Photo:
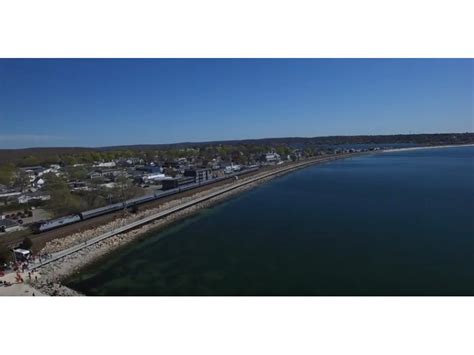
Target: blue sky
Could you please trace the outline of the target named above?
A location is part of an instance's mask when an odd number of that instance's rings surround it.
[[[473,60],[439,59],[141,59],[0,59],[0,148],[16,148],[38,146],[98,146],[275,137],[304,136],[454,132],[473,132]]]

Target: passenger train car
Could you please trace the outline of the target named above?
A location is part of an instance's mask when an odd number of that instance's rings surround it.
[[[148,202],[156,200],[175,194],[185,191],[194,189],[203,186],[212,184],[223,180],[230,179],[236,176],[249,173],[258,170],[258,168],[252,168],[237,173],[205,181],[191,183],[164,191],[157,191],[153,194],[139,197],[128,200],[124,202],[117,203],[71,215],[66,216],[50,220],[38,222],[32,225],[32,229],[34,233],[40,233],[61,227],[106,214],[122,210]]]

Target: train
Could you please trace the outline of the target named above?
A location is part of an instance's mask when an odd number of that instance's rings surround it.
[[[153,194],[139,197],[127,200],[124,202],[117,203],[94,209],[49,220],[37,222],[31,225],[33,233],[37,234],[89,219],[106,214],[122,210],[125,210],[141,204],[153,201],[175,194],[207,185],[231,178],[235,176],[249,173],[258,170],[258,168],[251,168],[234,174],[212,179],[205,181],[200,181],[183,185],[164,191],[157,191]]]
[[[170,190],[175,188],[195,182],[195,178],[191,177],[185,177],[181,178],[176,178],[172,179],[162,180],[162,190]]]

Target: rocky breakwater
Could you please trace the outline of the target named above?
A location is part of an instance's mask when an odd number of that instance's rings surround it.
[[[104,256],[108,253],[134,240],[148,232],[158,230],[169,224],[185,218],[197,212],[201,209],[211,206],[241,192],[252,188],[274,177],[274,175],[240,187],[210,199],[151,222],[135,229],[113,236],[91,245],[86,246],[80,250],[48,264],[40,269],[41,278],[34,284],[35,288],[48,295],[67,296],[79,296],[79,293],[63,285],[62,281],[85,266]],[[202,196],[218,191],[223,187],[219,187],[165,203],[159,207],[123,217],[100,227],[73,234],[66,237],[48,242],[40,253],[54,253],[81,244],[104,233],[151,215],[185,203]]]

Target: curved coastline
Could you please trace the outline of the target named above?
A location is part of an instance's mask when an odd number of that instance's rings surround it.
[[[381,295],[452,295],[473,294],[474,263],[468,252],[473,249],[471,207],[474,147],[467,147],[383,155],[369,155],[309,168],[278,178],[215,207],[211,208],[124,248],[68,279],[67,285],[88,295],[121,296],[238,296]],[[442,265],[446,272],[438,273]]]
[[[74,234],[64,238],[48,242],[41,252],[54,253],[76,246],[80,246],[79,250],[64,256],[43,266],[39,270],[41,276],[38,281],[33,283],[33,287],[45,294],[50,295],[73,296],[82,295],[62,284],[63,281],[84,268],[98,261],[108,254],[132,242],[144,237],[149,233],[158,231],[173,223],[178,222],[197,213],[201,210],[218,204],[242,192],[246,191],[277,177],[304,168],[337,160],[359,156],[361,154],[352,154],[341,156],[320,158],[290,166],[285,165],[279,170],[242,179],[238,187],[234,187],[223,193],[217,193],[223,187],[218,187],[184,198],[171,201],[157,208],[140,212],[136,215],[121,218],[98,228]],[[180,209],[161,218],[149,221],[125,232],[118,233],[88,245],[88,240],[97,239],[97,235],[125,224],[129,224],[163,211],[175,208],[180,205],[185,205],[191,201],[204,197],[200,202],[192,204],[186,208]],[[214,196],[206,198],[206,195]]]
[[[62,281],[74,274],[79,273],[85,268],[97,262],[110,253],[116,251],[130,243],[146,237],[150,232],[154,233],[197,213],[201,210],[218,204],[240,193],[253,188],[276,177],[310,166],[327,162],[327,161],[316,160],[309,164],[286,171],[274,171],[271,175],[249,183],[172,213],[162,218],[149,222],[138,227],[122,233],[118,233],[94,244],[85,246],[78,251],[51,263],[41,268],[39,280],[31,284],[39,293],[47,295],[81,295],[81,294],[63,285]],[[43,251],[50,254],[87,241],[108,230],[116,228],[122,224],[133,223],[133,221],[170,208],[183,204],[207,194],[211,194],[216,190],[222,189],[222,187],[216,187],[187,197],[171,201],[157,208],[139,212],[138,216],[134,215],[119,219],[95,229],[73,234],[63,239],[59,239],[48,243]],[[370,152],[366,155],[386,152],[407,151],[426,149],[463,147],[474,147],[474,143],[469,145],[430,146],[394,149],[377,152]],[[362,154],[353,154],[348,156],[333,157],[332,161],[360,156]],[[243,182],[252,178],[243,178]],[[282,167],[287,169],[287,164]]]
[[[430,149],[451,148],[470,147],[474,147],[474,144],[462,144],[458,145],[446,145],[430,146],[426,146],[412,147],[402,148],[388,149],[380,151],[380,153],[384,153],[403,152],[410,151],[423,150]]]

